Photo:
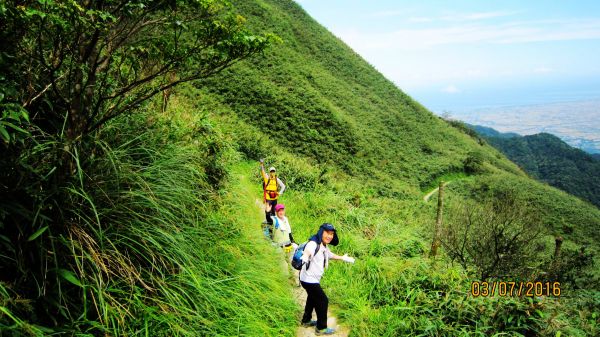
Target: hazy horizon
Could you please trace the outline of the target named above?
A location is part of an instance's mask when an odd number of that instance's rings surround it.
[[[510,83],[493,86],[476,86],[470,87],[466,84],[460,96],[452,94],[445,94],[429,90],[422,90],[404,91],[434,113],[440,114],[445,112],[458,113],[482,108],[503,107],[585,101],[600,100],[600,79],[578,81],[574,80],[564,82],[528,83]]]

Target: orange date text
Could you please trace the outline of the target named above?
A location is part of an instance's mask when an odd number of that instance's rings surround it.
[[[501,281],[486,281],[482,282],[474,281],[471,284],[470,294],[475,297],[481,296],[486,297],[498,296],[505,297],[530,297],[549,296],[560,297],[561,293],[560,282],[545,282]]]

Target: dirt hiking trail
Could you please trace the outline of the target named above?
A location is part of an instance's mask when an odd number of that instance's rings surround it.
[[[306,301],[307,293],[300,285],[299,280],[299,272],[291,267],[289,257],[281,251],[281,267],[284,273],[288,274],[288,278],[295,300],[303,311]],[[331,311],[331,304],[328,309],[328,314],[327,327],[335,329],[335,333],[327,336],[342,337],[347,337],[349,334],[349,329],[346,327],[338,324],[337,319]],[[300,325],[300,316],[298,319],[298,326],[296,334],[297,337],[310,337],[317,336],[314,327],[304,327]],[[264,205],[262,201],[257,198],[255,202],[263,217],[264,215]],[[313,312],[313,320],[316,320],[316,316]]]

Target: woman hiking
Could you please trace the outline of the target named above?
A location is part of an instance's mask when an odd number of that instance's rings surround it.
[[[328,298],[324,292],[320,285],[320,280],[324,272],[328,265],[330,259],[354,263],[355,259],[346,255],[340,256],[331,252],[328,247],[329,244],[336,246],[339,242],[336,230],[332,224],[328,223],[324,223],[320,227],[317,233],[311,237],[304,248],[302,258],[303,264],[300,274],[300,283],[307,293],[307,298],[304,313],[301,324],[306,327],[315,326],[317,335],[326,335],[333,334],[335,330],[327,327]],[[316,312],[317,320],[311,320],[313,310]]]
[[[285,214],[285,206],[282,204],[277,204],[275,207],[275,213],[276,215],[271,218],[274,224],[273,242],[274,241],[276,245],[283,248],[285,253],[289,255],[292,250],[292,245],[296,243],[293,238],[292,231],[289,221]]]
[[[275,167],[269,167],[269,175],[266,174],[264,165],[264,161],[262,158],[260,161],[261,173],[263,180],[263,200],[265,203],[265,214],[266,222],[269,226],[270,231],[273,224],[272,216],[275,216],[275,210],[274,208],[277,203],[279,195],[282,195],[286,187],[281,180],[276,174],[276,170]]]

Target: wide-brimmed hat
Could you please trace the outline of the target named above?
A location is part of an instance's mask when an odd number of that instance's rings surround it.
[[[319,230],[316,235],[317,243],[321,244],[322,240],[322,236],[324,231],[333,231],[334,233],[333,239],[330,243],[331,245],[336,246],[339,244],[339,240],[336,229],[335,228],[333,224],[329,223],[324,223],[320,226]]]

